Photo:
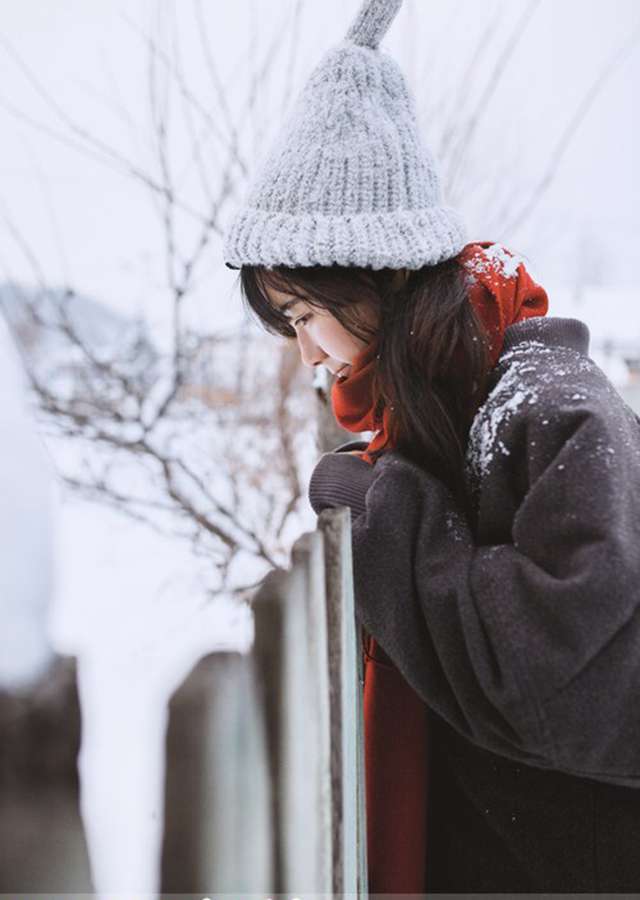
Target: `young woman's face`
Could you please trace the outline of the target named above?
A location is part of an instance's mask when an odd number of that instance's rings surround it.
[[[296,332],[296,337],[302,361],[306,365],[311,367],[321,364],[332,373],[346,378],[350,371],[350,365],[361,351],[367,346],[367,342],[353,335],[327,310],[317,308],[291,295],[269,287],[268,292],[271,301],[283,310]],[[375,326],[376,322],[375,310],[368,304],[363,304],[359,311],[361,318],[367,323]]]

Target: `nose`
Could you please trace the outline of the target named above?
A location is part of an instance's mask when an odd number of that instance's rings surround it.
[[[327,354],[310,338],[308,334],[303,331],[298,331],[298,343],[301,357],[303,364],[310,367],[314,367],[320,364],[327,358]]]

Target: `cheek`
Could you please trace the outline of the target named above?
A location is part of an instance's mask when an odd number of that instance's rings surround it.
[[[317,340],[327,354],[349,362],[361,349],[363,343],[345,329],[335,319],[325,320],[318,321],[317,334]]]

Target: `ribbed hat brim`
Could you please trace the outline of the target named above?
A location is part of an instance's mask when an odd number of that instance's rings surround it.
[[[284,266],[288,267],[341,265],[346,267],[393,268],[416,269],[441,262],[457,255],[467,242],[463,221],[456,211],[448,207],[438,206],[420,210],[403,210],[333,216],[314,214],[294,215],[251,209],[245,210],[233,223],[226,237],[224,249],[225,262],[230,267],[239,268],[243,265]]]

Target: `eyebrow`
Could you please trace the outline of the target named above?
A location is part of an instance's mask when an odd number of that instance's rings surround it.
[[[286,303],[279,307],[279,311],[284,314],[293,307],[303,301],[299,298],[295,298],[286,302]]]

